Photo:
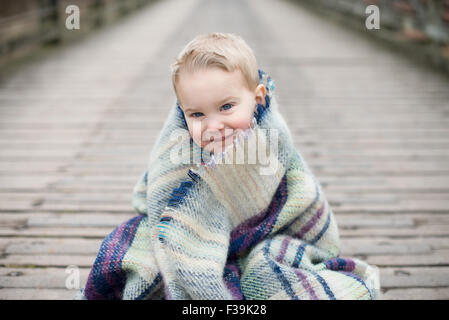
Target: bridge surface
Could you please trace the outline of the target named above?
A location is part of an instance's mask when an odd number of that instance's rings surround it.
[[[368,37],[337,25],[288,1],[258,0],[209,1],[203,0],[169,0],[156,2],[114,24],[78,41],[61,47],[22,66],[0,83],[0,299],[70,299],[75,291],[66,289],[66,266],[79,266],[83,285],[102,240],[119,224],[134,215],[131,204],[132,188],[145,168],[150,150],[174,99],[170,84],[169,65],[183,46],[197,34],[215,31],[239,33],[254,48],[260,66],[276,80],[277,100],[294,136],[296,145],[320,181],[335,213],[340,230],[343,255],[359,257],[380,268],[383,299],[449,299],[449,79],[372,41]]]

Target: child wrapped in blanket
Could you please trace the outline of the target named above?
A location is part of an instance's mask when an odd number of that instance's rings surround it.
[[[233,34],[212,33],[198,36],[185,46],[172,67],[173,84],[177,99],[151,153],[148,168],[134,188],[133,206],[139,215],[117,227],[103,242],[86,284],[77,295],[77,299],[379,299],[379,281],[377,269],[358,259],[340,257],[338,229],[331,209],[318,182],[292,143],[288,128],[278,109],[273,93],[274,85],[270,77],[258,69],[254,54],[244,40]]]

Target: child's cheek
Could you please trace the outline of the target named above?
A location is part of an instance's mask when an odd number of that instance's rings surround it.
[[[201,130],[197,130],[192,128],[189,128],[189,131],[190,135],[193,139],[195,143],[199,146],[201,146],[201,140],[202,142],[201,135]]]
[[[246,129],[250,126],[251,122],[251,116],[253,115],[243,114],[239,114],[241,115],[236,115],[236,117],[232,120],[232,124],[230,125],[234,128],[232,129],[241,129],[245,130]]]

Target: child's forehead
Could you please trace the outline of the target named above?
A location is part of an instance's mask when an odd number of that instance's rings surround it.
[[[217,68],[208,68],[191,72],[185,72],[180,74],[177,88],[178,96],[185,107],[199,107],[200,102],[211,103],[218,103],[231,97],[237,98],[241,94],[242,90],[247,88],[247,85],[239,69],[231,72]]]
[[[235,69],[231,71],[225,70],[219,67],[210,66],[195,70],[181,70],[179,74],[179,78],[178,84],[183,85],[190,83],[199,83],[220,84],[225,84],[229,86],[231,84],[235,86],[242,86],[247,84],[242,73],[239,69]]]

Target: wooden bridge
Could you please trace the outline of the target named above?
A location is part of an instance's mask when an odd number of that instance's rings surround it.
[[[132,188],[144,169],[152,146],[174,99],[170,82],[169,65],[180,50],[195,34],[217,31],[239,33],[254,48],[260,66],[276,80],[276,95],[294,137],[296,145],[320,181],[335,213],[341,234],[343,255],[359,257],[379,267],[383,299],[449,299],[449,78],[371,41],[369,37],[334,24],[289,1],[257,0],[234,1],[168,0],[157,1],[120,21],[77,41],[36,57],[3,77],[0,86],[0,299],[70,299],[76,291],[66,289],[67,266],[79,266],[83,286],[103,238],[122,222],[135,215],[131,205]]]

